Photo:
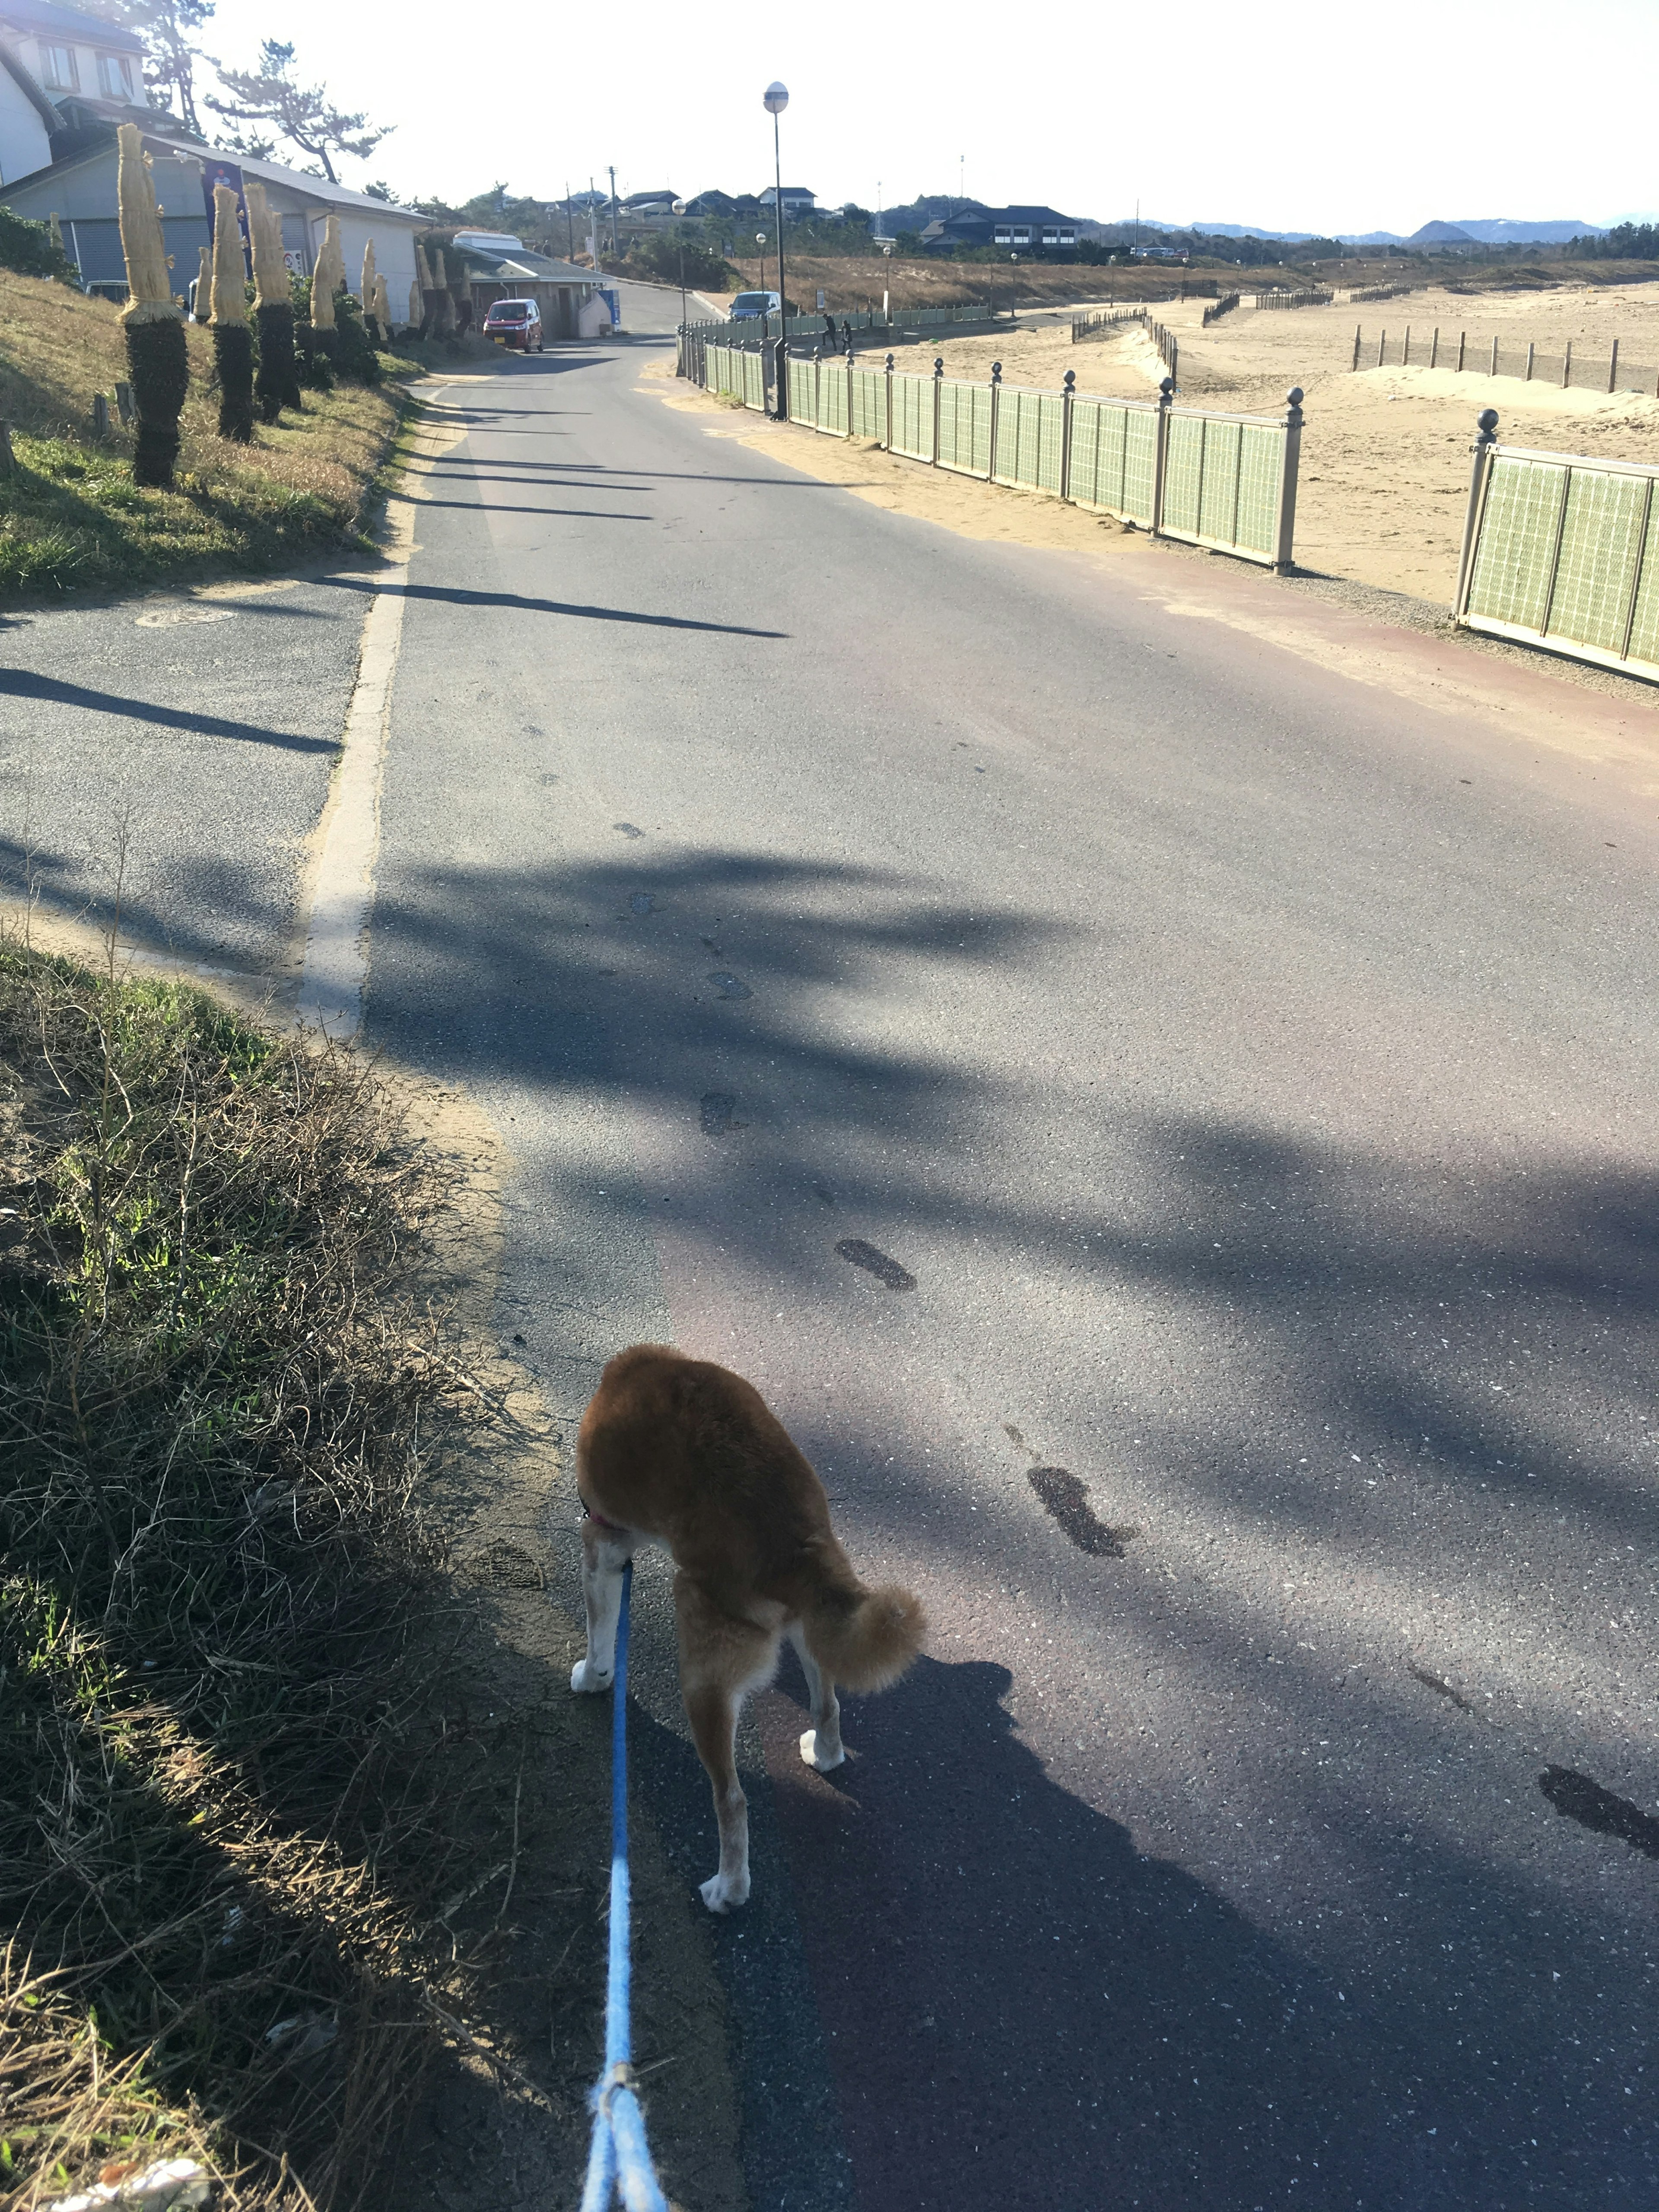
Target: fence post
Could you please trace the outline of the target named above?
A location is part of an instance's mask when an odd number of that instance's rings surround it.
[[[1570,338],[1566,343],[1561,382],[1561,387],[1566,390],[1570,382],[1572,344]]]
[[[108,401],[105,394],[99,392],[94,396],[92,411],[93,438],[100,441],[107,441],[110,432],[110,418]]]
[[[1456,373],[1460,374],[1464,372],[1465,360],[1466,332],[1460,331],[1459,337]]]
[[[1361,344],[1362,331],[1360,325],[1356,325],[1352,351],[1352,371],[1357,374]]]
[[[1382,329],[1379,337],[1376,367],[1380,369],[1385,366],[1386,329]]]
[[[131,424],[135,418],[136,412],[131,383],[119,380],[115,386],[116,404],[119,419],[125,424]]]
[[[1607,391],[1610,395],[1616,391],[1616,383],[1619,352],[1619,340],[1615,337],[1612,343],[1612,350],[1608,374]]]
[[[1528,381],[1532,380],[1534,361],[1534,345],[1533,342],[1528,342],[1527,364],[1524,380]]]
[[[1069,500],[1073,406],[1075,398],[1075,372],[1067,370],[1064,378],[1063,399],[1062,442],[1060,474],[1060,496],[1062,501]]]
[[[1161,534],[1170,411],[1175,386],[1173,377],[1167,376],[1160,381],[1156,432],[1152,531],[1154,537]]]
[[[846,415],[847,437],[850,441],[854,434],[854,399],[855,380],[854,352],[850,324],[847,334],[845,345],[847,379]]]
[[[1299,458],[1299,443],[1304,418],[1301,403],[1304,395],[1301,387],[1293,387],[1286,393],[1287,410],[1285,417],[1285,443],[1278,507],[1274,567],[1276,574],[1288,574],[1293,565],[1292,550]]]
[[[940,425],[944,365],[942,356],[935,356],[933,369],[933,439],[932,465],[938,467],[939,456]]]
[[[15,464],[11,439],[11,426],[9,421],[0,418],[0,479],[10,477],[15,471]]]
[[[1498,420],[1498,411],[1488,407],[1478,416],[1478,434],[1473,448],[1474,458],[1453,611],[1455,620],[1461,622],[1466,613],[1474,560]]]
[[[1410,325],[1405,327],[1402,356],[1402,366],[1409,366],[1409,348],[1411,331]]]
[[[996,474],[997,445],[1002,364],[998,361],[992,364],[990,381],[990,416],[989,436],[990,455],[988,481],[994,481]]]
[[[890,350],[885,357],[885,434],[883,442],[884,449],[890,452],[891,447],[894,356]]]

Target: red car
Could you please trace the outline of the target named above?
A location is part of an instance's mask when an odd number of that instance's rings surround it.
[[[525,350],[544,350],[544,339],[539,308],[535,301],[519,298],[495,301],[488,308],[483,327],[483,334],[507,347]]]

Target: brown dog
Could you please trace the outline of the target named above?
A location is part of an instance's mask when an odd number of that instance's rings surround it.
[[[736,1773],[734,1736],[741,1698],[771,1680],[784,1634],[797,1648],[807,1680],[814,1725],[799,1739],[802,1759],[821,1771],[843,1760],[835,1684],[868,1692],[892,1684],[917,1655],[926,1627],[917,1599],[896,1586],[869,1589],[859,1581],[830,1527],[826,1496],[814,1471],[751,1385],[731,1371],[664,1346],[638,1345],[610,1361],[583,1419],[577,1443],[577,1486],[588,1516],[583,1524],[587,1655],[572,1673],[573,1692],[600,1692],[612,1682],[623,1565],[641,1544],[655,1539],[672,1551],[683,1696],[694,1740],[711,1782],[720,1840],[720,1869],[700,1890],[709,1910],[725,1913],[750,1895],[746,1802]]]

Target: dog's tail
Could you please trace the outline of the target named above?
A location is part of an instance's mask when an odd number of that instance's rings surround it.
[[[836,1682],[857,1693],[881,1691],[899,1679],[917,1656],[927,1630],[922,1606],[912,1594],[893,1584],[868,1589],[855,1583],[823,1589],[804,1618],[805,1641],[814,1660]]]

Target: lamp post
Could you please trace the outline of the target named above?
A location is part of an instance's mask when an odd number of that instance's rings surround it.
[[[787,315],[785,284],[783,229],[784,214],[781,198],[780,130],[778,118],[789,103],[787,89],[780,81],[773,81],[763,94],[763,105],[773,118],[775,132],[775,208],[780,308],[780,331],[776,356],[776,418],[787,421],[788,413],[787,381]]]

